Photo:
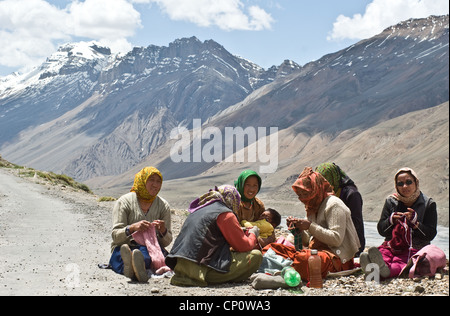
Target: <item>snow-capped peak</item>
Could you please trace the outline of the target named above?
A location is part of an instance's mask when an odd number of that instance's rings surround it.
[[[88,42],[68,43],[60,46],[58,50],[49,57],[39,66],[27,73],[23,74],[15,73],[7,76],[0,80],[0,95],[10,94],[25,87],[34,85],[45,79],[50,78],[62,73],[62,68],[76,68],[78,69],[85,64],[97,60],[103,60],[107,61],[111,55],[111,51],[108,47],[104,47],[93,41]]]
[[[63,45],[42,64],[39,68],[42,72],[54,73],[58,73],[63,66],[73,65],[78,67],[93,60],[100,59],[104,59],[110,56],[111,52],[109,48],[98,45],[94,40],[90,42],[86,42],[70,43]]]
[[[75,57],[88,60],[91,60],[111,55],[111,50],[107,47],[103,47],[94,41],[86,42],[81,42],[73,43],[69,43],[61,46],[56,54],[61,53],[65,53],[67,57]]]

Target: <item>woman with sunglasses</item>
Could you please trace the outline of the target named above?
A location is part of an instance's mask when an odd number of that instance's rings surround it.
[[[419,186],[419,180],[416,173],[410,168],[401,168],[395,175],[394,180],[396,192],[387,197],[377,227],[379,234],[385,238],[385,242],[379,247],[373,247],[369,248],[368,253],[362,254],[360,259],[363,270],[368,263],[377,263],[380,268],[380,274],[382,278],[390,278],[395,277],[401,274],[407,265],[410,258],[421,249],[429,244],[433,240],[437,233],[437,207],[435,202],[420,191]]]
[[[391,195],[387,198],[377,227],[380,234],[388,240],[391,239],[393,230],[396,224],[401,220],[403,216],[407,219],[409,225],[412,229],[412,247],[419,250],[430,243],[437,234],[437,207],[435,202],[420,191],[419,184],[419,180],[414,170],[407,168],[402,168],[395,174],[395,184],[396,192]]]

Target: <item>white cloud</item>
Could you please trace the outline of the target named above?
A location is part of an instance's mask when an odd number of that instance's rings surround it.
[[[257,30],[271,29],[271,26],[274,21],[270,14],[268,13],[264,10],[259,7],[255,6],[251,6],[249,9],[249,13],[251,17],[250,24],[252,29]]]
[[[84,2],[74,1],[68,8],[70,16],[71,29],[70,33],[75,36],[80,37],[85,37],[96,40],[101,44],[109,47],[114,52],[126,52],[132,49],[132,45],[128,42],[127,38],[134,35],[136,29],[142,27],[141,22],[140,13],[136,11],[132,4],[126,0],[85,0]]]
[[[132,4],[125,0],[85,0],[84,2],[76,1],[71,4],[68,8],[73,28],[72,32],[75,36],[104,39],[124,38],[132,36],[136,28],[141,27],[140,13],[134,9]]]
[[[257,31],[265,29],[270,29],[274,21],[270,14],[257,6],[250,6],[247,11],[244,5],[240,0],[146,0],[133,0],[136,2],[156,3],[172,20],[190,22],[202,27],[216,26],[223,30],[248,30]]]
[[[55,39],[60,40],[64,40],[68,39],[64,31],[60,31],[60,26],[64,20],[64,13],[53,7],[46,2],[41,0],[8,0],[0,2],[0,64],[15,67],[31,63],[40,58],[42,54],[47,54],[53,52],[54,48],[51,40]]]
[[[333,29],[327,39],[330,40],[338,40],[349,39],[356,40],[368,38],[380,33],[386,28],[390,26],[411,18],[424,18],[433,15],[443,15],[449,13],[449,5],[448,0],[374,0],[368,5],[364,14],[355,14],[352,18],[342,15],[338,16],[333,26]]]
[[[128,42],[127,38],[133,35],[136,29],[141,27],[140,13],[134,9],[133,5],[127,0],[86,0],[82,2],[75,0],[65,8],[61,9],[43,0],[0,0],[0,65],[19,68],[23,71],[40,63],[57,49],[57,45],[74,40],[78,37],[94,40],[108,46],[114,51],[128,51],[133,46]]]

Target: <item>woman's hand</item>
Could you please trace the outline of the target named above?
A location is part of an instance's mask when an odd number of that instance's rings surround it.
[[[409,208],[407,208],[407,212],[401,213],[403,212],[395,212],[392,217],[394,224],[395,224],[404,217],[406,217],[410,222],[414,218],[415,212],[413,209]]]
[[[299,219],[297,223],[296,222],[296,227],[301,230],[308,230],[311,224],[311,222],[305,219]]]
[[[165,235],[167,231],[165,224],[165,221],[161,220],[156,220],[152,223],[158,231],[163,235]]]
[[[286,220],[286,222],[288,229],[292,229],[296,227],[296,224],[298,220],[299,219],[292,216],[288,216]]]
[[[311,222],[305,219],[300,219],[289,216],[286,220],[286,221],[288,228],[288,229],[297,228],[301,230],[308,230],[311,224]]]
[[[412,221],[414,217],[415,213],[415,211],[411,208],[407,208],[407,212],[404,213],[404,214],[410,222],[411,221]]]
[[[144,231],[148,229],[148,228],[153,224],[145,220],[142,221],[138,222],[137,222],[129,226],[129,230],[131,234],[138,231]]]
[[[397,224],[399,220],[400,220],[404,217],[404,213],[399,212],[395,212],[392,216],[393,223],[396,224]]]
[[[151,225],[155,226],[156,229],[163,235],[165,235],[167,231],[165,223],[163,220],[156,220],[152,222],[151,222],[144,220],[143,221],[137,222],[129,226],[130,235],[131,234],[138,231],[144,231],[150,228]]]

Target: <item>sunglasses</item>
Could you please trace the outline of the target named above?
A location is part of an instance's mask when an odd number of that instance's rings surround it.
[[[403,187],[406,183],[407,186],[409,186],[413,184],[413,181],[411,180],[406,180],[406,182],[397,182],[397,186],[399,187]]]

